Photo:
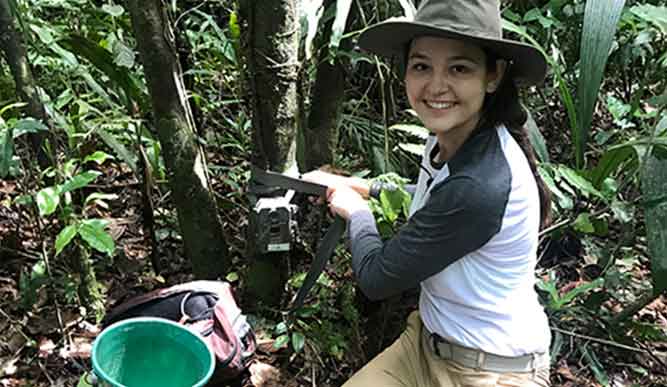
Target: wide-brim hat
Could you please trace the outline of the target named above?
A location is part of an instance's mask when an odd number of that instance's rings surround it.
[[[500,4],[498,0],[423,0],[413,20],[403,19],[388,20],[374,25],[363,31],[359,38],[358,44],[363,49],[388,58],[393,58],[404,65],[407,54],[408,45],[413,39],[423,36],[431,36],[466,40],[492,52],[500,58],[508,60],[511,64],[513,77],[521,85],[533,85],[543,81],[547,70],[547,62],[541,52],[531,45],[508,39],[503,39],[500,12]]]

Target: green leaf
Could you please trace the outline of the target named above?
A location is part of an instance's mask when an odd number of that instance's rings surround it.
[[[85,187],[103,173],[93,170],[84,172],[73,177],[64,183],[61,187],[61,193],[69,192]]]
[[[56,256],[60,254],[60,253],[72,240],[76,236],[77,232],[78,225],[69,225],[62,229],[56,238],[55,246],[56,250]]]
[[[113,17],[117,17],[121,16],[124,12],[124,10],[122,6],[118,5],[117,5],[106,4],[102,5],[102,10]]]
[[[571,185],[575,188],[579,190],[586,198],[591,194],[600,198],[606,201],[606,197],[598,190],[594,187],[592,183],[580,174],[574,170],[563,165],[558,167],[558,171],[563,178]]]
[[[553,193],[558,201],[558,205],[563,209],[569,209],[573,208],[573,201],[571,197],[567,194],[562,191],[558,186],[551,175],[543,168],[539,165],[538,170],[549,191]]]
[[[225,278],[226,281],[231,282],[235,282],[239,280],[239,276],[237,272],[232,272],[228,274],[227,275]]]
[[[648,22],[653,24],[660,30],[663,35],[667,35],[667,7],[663,6],[656,6],[649,4],[641,4],[630,8],[630,12],[631,12],[638,17]]]
[[[287,325],[285,322],[281,322],[275,326],[275,334],[280,335],[281,335],[287,332]]]
[[[16,204],[25,206],[31,204],[35,201],[34,200],[32,196],[28,194],[24,194],[26,195],[21,195],[15,198],[13,202]]]
[[[614,217],[622,223],[628,223],[632,221],[634,217],[634,209],[626,203],[618,200],[614,200],[611,205],[611,209]]]
[[[12,109],[19,109],[24,107],[27,106],[27,103],[21,102],[16,102],[3,106],[0,110],[0,123],[2,123],[2,115],[6,112]]]
[[[344,31],[351,6],[353,0],[336,0],[336,15],[332,27],[330,42],[329,44],[330,50],[335,51],[338,49]]]
[[[324,12],[323,0],[315,0],[313,1],[309,1],[301,2],[302,6],[302,18],[301,22],[302,26],[305,26],[305,49],[306,59],[309,60],[312,58],[312,45],[318,29],[319,22]]]
[[[590,351],[586,345],[581,347],[581,352],[584,358],[588,363],[596,379],[602,386],[607,387],[609,386],[609,378],[604,368],[600,363],[596,355],[593,351]]]
[[[25,118],[17,121],[14,127],[14,132],[13,136],[16,138],[24,134],[29,133],[37,133],[41,131],[48,131],[48,127],[39,121],[33,118],[29,117],[30,118]]]
[[[67,47],[92,63],[97,69],[101,71],[115,83],[123,92],[126,98],[126,104],[130,101],[134,101],[141,105],[144,103],[144,93],[132,78],[126,68],[122,68],[115,63],[115,59],[110,52],[95,42],[81,36],[76,35],[72,35],[67,38],[60,41]]]
[[[91,247],[96,250],[106,254],[110,256],[113,255],[115,248],[115,244],[112,237],[104,229],[106,221],[99,219],[91,219],[82,221],[78,231],[83,240]]]
[[[424,146],[422,143],[421,145],[417,144],[405,143],[401,143],[397,146],[401,149],[409,153],[413,154],[417,156],[422,156],[424,152]]]
[[[560,296],[557,302],[560,308],[564,307],[570,303],[576,298],[581,295],[587,293],[592,290],[601,287],[604,283],[604,278],[597,278],[596,280],[589,282],[581,284],[570,290],[561,297]]]
[[[399,0],[399,2],[403,10],[403,13],[405,17],[409,20],[413,20],[416,13],[416,9],[414,4],[412,0]]]
[[[30,23],[30,29],[37,34],[41,42],[48,46],[52,44],[55,40],[53,36],[52,31],[50,27],[42,27],[33,23]]]
[[[631,159],[635,156],[634,150],[630,146],[606,150],[591,173],[591,178],[592,184],[596,187],[601,187],[603,181],[618,169],[622,165],[627,161]]]
[[[667,290],[667,201],[664,200],[664,195],[667,190],[667,160],[661,160],[649,155],[645,163],[644,168],[640,171],[641,189],[645,202],[656,202],[655,205],[645,207],[645,216],[646,234],[649,253],[651,257],[651,272],[654,292],[658,293]]]
[[[4,131],[4,136],[0,131],[0,178],[5,178],[9,175],[10,169],[13,159],[14,151],[13,130],[10,128]]]
[[[102,165],[105,161],[109,159],[113,159],[113,156],[110,155],[102,151],[97,151],[92,154],[87,156],[86,156],[82,163],[84,164],[90,161],[93,161],[99,165]]]
[[[285,334],[276,338],[275,343],[274,341],[273,348],[275,349],[279,349],[283,348],[289,344],[290,340],[290,339],[289,335]]]
[[[573,224],[573,228],[578,231],[587,234],[591,234],[595,232],[595,228],[591,221],[589,213],[580,213],[577,217]]]
[[[507,20],[502,20],[502,24],[503,28],[518,35],[533,45],[545,58],[549,65],[551,71],[553,71],[558,86],[559,94],[564,105],[565,105],[573,138],[578,129],[578,121],[577,112],[571,92],[570,92],[568,84],[564,77],[563,72],[564,66],[560,63],[553,56],[549,55],[541,44],[537,41],[527,32],[525,28],[518,26]]]
[[[397,124],[389,127],[389,131],[395,130],[404,132],[408,134],[419,138],[425,140],[429,137],[430,131],[422,126],[417,125],[405,124]]]
[[[86,372],[81,376],[77,385],[77,387],[92,387],[92,386],[88,381],[88,380],[91,376],[90,377],[90,373]]]
[[[305,336],[300,332],[294,332],[293,331],[291,341],[292,339],[292,345],[294,349],[295,352],[300,352],[303,348],[305,344]]]
[[[114,200],[118,199],[118,195],[114,194],[107,194],[98,192],[94,192],[87,197],[84,202],[84,206],[89,204],[90,202],[94,202],[104,208],[109,208],[105,201],[110,200]]]
[[[236,13],[235,12],[231,12],[229,18],[228,26],[231,36],[233,40],[237,41],[240,39],[241,33],[240,27],[238,23],[238,17]]]
[[[38,289],[47,282],[48,279],[45,260],[41,259],[33,265],[29,274],[24,271],[21,272],[19,283],[19,288],[21,295],[21,301],[24,307],[32,306],[35,302]]]
[[[580,74],[577,91],[578,105],[579,126],[575,132],[573,140],[575,147],[577,163],[577,168],[584,168],[584,153],[590,130],[596,101],[607,61],[612,45],[618,22],[626,0],[587,0],[586,4],[580,50]]]
[[[113,48],[114,59],[114,63],[120,67],[131,68],[135,65],[135,52],[129,47],[120,40],[116,42]]]
[[[39,191],[36,195],[36,200],[39,210],[40,216],[47,216],[55,212],[60,201],[60,193],[58,187],[48,187]]]
[[[542,15],[541,10],[538,8],[533,8],[527,12],[526,13],[523,18],[524,23],[525,22],[529,22],[539,20]]]
[[[530,112],[526,109],[524,109],[527,114],[526,128],[528,133],[529,140],[535,151],[540,161],[544,163],[549,163],[549,155],[546,147],[546,143]]]
[[[111,148],[121,160],[125,162],[132,169],[135,174],[138,174],[139,172],[137,165],[137,158],[135,154],[128,149],[125,145],[118,141],[114,135],[108,132],[100,126],[99,126],[94,129],[96,134],[98,134],[105,144]]]

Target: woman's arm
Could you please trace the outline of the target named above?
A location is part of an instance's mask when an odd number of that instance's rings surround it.
[[[469,178],[457,178],[446,181],[445,186],[434,187],[431,197],[424,207],[416,212],[402,228],[390,240],[383,242],[378,234],[373,215],[368,211],[357,211],[352,213],[350,219],[350,235],[353,260],[352,265],[362,291],[371,299],[382,299],[416,286],[422,281],[442,270],[467,254],[481,247],[500,230],[506,202],[501,195],[489,196],[487,191],[478,183]]]

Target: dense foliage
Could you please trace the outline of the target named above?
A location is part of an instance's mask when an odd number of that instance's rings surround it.
[[[128,11],[119,3],[84,0],[2,0],[12,9],[48,119],[44,122],[31,117],[19,95],[7,61],[0,63],[0,298],[0,329],[7,338],[0,340],[0,383],[55,384],[54,377],[72,381],[88,367],[73,350],[85,324],[97,324],[109,304],[146,290],[191,278],[191,264],[184,257],[176,212],[166,184],[169,174],[152,119],[150,98]],[[553,223],[541,232],[537,287],[552,324],[553,385],[657,386],[667,384],[667,313],[664,306],[667,283],[667,161],[667,8],[661,0],[542,0],[508,2],[503,9],[505,33],[538,45],[551,64],[544,88],[524,90],[523,97],[531,116],[527,124],[540,163],[539,170],[553,194]],[[299,90],[303,101],[301,117],[312,107],[311,93],[321,59],[339,62],[345,71],[344,97],[336,124],[340,132],[333,167],[365,177],[376,177],[401,184],[416,176],[420,146],[427,134],[405,102],[401,82],[391,65],[357,50],[353,42],[364,27],[389,17],[407,15],[414,11],[411,1],[300,0]],[[175,1],[162,4],[174,30],[174,46],[179,58],[191,108],[233,260],[225,278],[243,295],[246,279],[245,235],[249,205],[246,195],[254,129],[248,91],[249,68],[244,57],[246,24],[242,17],[243,2]],[[292,384],[337,385],[396,336],[407,311],[414,306],[414,293],[380,304],[369,303],[355,288],[347,253],[342,245],[305,306],[292,315],[281,311],[303,280],[325,216],[317,209],[304,205],[299,246],[289,258],[289,279],[279,309],[245,302],[266,347],[267,360],[283,370]],[[399,191],[372,204],[383,234],[388,235],[405,220],[408,198]],[[33,133],[51,133],[44,144],[52,165],[41,169],[28,138]],[[297,157],[302,163],[304,139],[299,133]],[[146,197],[151,201],[151,227],[146,222]],[[64,350],[44,349],[45,340]],[[59,371],[41,371],[49,361]]]

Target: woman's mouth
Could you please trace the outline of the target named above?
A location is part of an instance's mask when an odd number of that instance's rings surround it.
[[[429,101],[425,101],[425,103],[429,108],[441,110],[448,109],[454,106],[456,104],[452,102],[445,102]]]

